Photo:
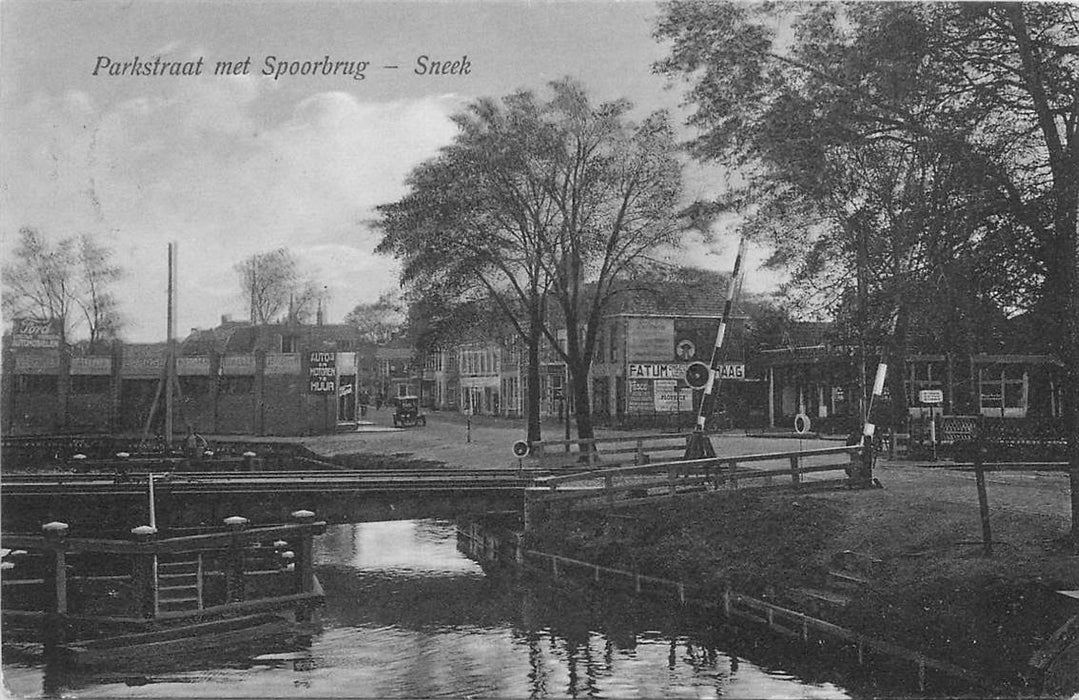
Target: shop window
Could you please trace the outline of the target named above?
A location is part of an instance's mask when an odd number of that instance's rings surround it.
[[[72,394],[103,394],[110,392],[111,382],[111,377],[107,375],[73,375],[71,378],[71,390]]]
[[[58,379],[56,375],[17,375],[16,387],[16,391],[20,393],[30,393],[54,395],[58,393]]]
[[[210,377],[200,376],[179,376],[179,383],[180,391],[185,398],[190,398],[206,396],[210,394],[211,381]]]
[[[221,378],[220,387],[220,393],[223,395],[239,395],[252,394],[254,391],[254,376],[225,376]]]

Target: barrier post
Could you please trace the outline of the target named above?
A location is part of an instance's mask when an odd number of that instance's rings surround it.
[[[225,573],[226,593],[226,603],[239,602],[244,600],[245,591],[244,570],[244,548],[241,536],[248,523],[248,519],[240,516],[234,516],[224,519],[224,523],[231,534],[226,557]]]
[[[157,609],[158,588],[156,570],[156,555],[152,552],[135,554],[132,563],[132,580],[134,615],[140,618],[151,618],[156,615]],[[142,525],[131,529],[132,538],[136,543],[147,544],[156,539],[157,530],[154,526]]]
[[[315,588],[314,583],[315,579],[313,561],[313,533],[308,529],[298,534],[296,541],[295,571],[297,592],[302,593],[312,593]],[[291,513],[292,518],[298,525],[307,525],[314,522],[315,514],[309,510],[298,510]],[[305,605],[297,605],[295,612],[296,622],[309,622],[312,616],[311,609]]]
[[[64,618],[67,612],[66,554],[64,541],[66,538],[69,526],[65,523],[55,521],[42,525],[42,531],[48,545],[48,562],[45,573],[44,587],[46,599],[44,641],[47,651],[51,651],[65,641],[65,625]]]
[[[975,443],[974,467],[979,505],[979,511],[983,536],[983,551],[986,556],[992,556],[992,538],[991,534],[989,510],[984,471],[985,439],[984,416],[975,427],[976,432]]]

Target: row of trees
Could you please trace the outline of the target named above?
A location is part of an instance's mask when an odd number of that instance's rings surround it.
[[[23,227],[11,257],[2,267],[4,316],[9,319],[21,318],[58,322],[65,343],[84,335],[90,352],[119,336],[124,324],[120,302],[116,294],[116,285],[126,273],[115,261],[114,251],[89,233],[53,241],[35,228]],[[246,305],[252,321],[261,324],[290,319],[299,323],[311,321],[325,299],[324,290],[310,271],[305,271],[289,249],[280,248],[250,256],[234,266],[239,288],[239,297]],[[396,293],[385,293],[374,302],[357,304],[344,321],[356,325],[369,342],[383,343],[398,335],[404,323],[404,308]]]
[[[870,3],[810,5],[672,2],[655,34],[673,47],[658,69],[689,84],[698,136],[690,146],[696,157],[737,168],[745,183],[712,205],[717,210],[733,208],[745,214],[745,233],[775,245],[772,263],[793,270],[790,297],[846,320],[860,342],[885,342],[901,356],[915,322],[951,348],[983,349],[995,316],[1028,314],[1042,335],[1030,338],[1032,347],[1051,351],[1065,362],[1065,431],[1070,440],[1073,533],[1079,541],[1079,298],[1076,225],[1079,206],[1079,10],[1067,3]]]

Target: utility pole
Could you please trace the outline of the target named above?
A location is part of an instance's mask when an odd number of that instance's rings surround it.
[[[175,330],[175,295],[176,243],[170,242],[168,248],[167,341],[165,395],[165,454],[168,455],[171,449],[174,425],[173,403],[174,385],[176,373]]]

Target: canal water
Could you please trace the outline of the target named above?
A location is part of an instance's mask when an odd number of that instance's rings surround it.
[[[17,697],[500,697],[523,698],[568,697],[612,698],[621,697],[835,698],[859,695],[828,680],[828,673],[755,647],[709,627],[703,620],[670,607],[586,590],[553,590],[503,577],[489,576],[457,550],[453,524],[444,521],[417,520],[333,526],[316,541],[316,571],[328,594],[320,631],[310,636],[258,641],[248,646],[184,660],[147,658],[145,666],[81,672],[44,666],[37,658],[4,654],[3,671],[7,694]],[[783,665],[804,667],[792,673]]]

